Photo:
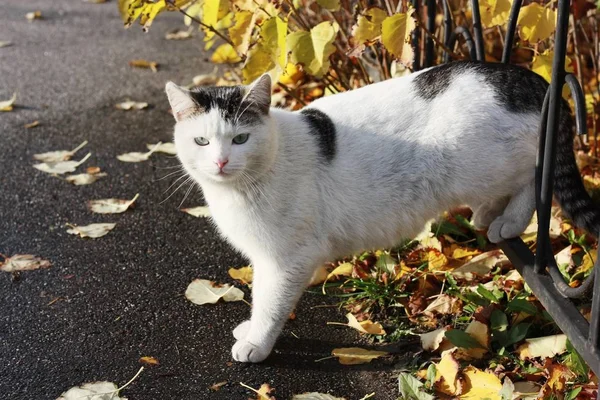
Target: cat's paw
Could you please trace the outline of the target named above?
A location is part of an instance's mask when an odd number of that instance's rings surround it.
[[[243,339],[237,341],[232,348],[232,355],[234,359],[239,362],[248,362],[257,363],[262,361],[266,359],[270,353],[271,349],[270,348],[266,349],[253,344]]]
[[[239,324],[233,331],[233,335],[235,339],[240,340],[245,339],[250,329],[250,319]]]
[[[498,243],[504,240],[517,237],[523,232],[526,227],[521,221],[517,221],[510,219],[505,216],[500,216],[493,221],[490,225],[488,231],[488,237],[491,243]]]

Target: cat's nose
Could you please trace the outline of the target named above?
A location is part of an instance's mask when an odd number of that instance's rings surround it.
[[[226,159],[224,160],[219,160],[215,162],[219,168],[220,169],[222,170],[224,166],[228,163],[228,160]]]

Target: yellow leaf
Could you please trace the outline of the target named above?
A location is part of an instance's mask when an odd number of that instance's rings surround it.
[[[444,254],[436,250],[431,250],[427,252],[426,260],[428,261],[428,269],[433,272],[441,269],[448,264],[448,260]]]
[[[461,383],[457,376],[460,368],[458,361],[454,357],[451,352],[445,352],[440,361],[436,366],[436,376],[434,382],[436,389],[447,395],[454,396],[461,394]]]
[[[285,69],[279,79],[279,82],[283,84],[288,85],[294,84],[300,80],[304,76],[303,71],[299,69],[297,65],[292,63],[288,63]]]
[[[278,17],[273,17],[268,19],[261,25],[260,36],[263,41],[263,45],[270,52],[273,57],[273,59],[282,69],[286,67],[287,62],[286,45],[286,37],[288,25],[286,21]]]
[[[364,44],[365,42],[369,42],[381,35],[381,26],[383,21],[387,16],[387,12],[380,8],[374,7],[365,11],[364,14],[360,14],[357,18],[357,22],[352,29],[352,36],[356,45]]]
[[[555,30],[556,24],[556,13],[552,8],[543,6],[537,3],[532,3],[520,9],[517,23],[520,27],[519,34],[521,38],[530,42],[537,42],[549,38]]]
[[[403,64],[407,66],[411,66],[414,58],[414,52],[410,44],[411,32],[415,29],[416,23],[413,15],[415,9],[411,9],[406,13],[399,13],[386,18],[382,23],[382,33],[381,40],[386,49],[397,59]]]
[[[479,0],[482,25],[487,28],[499,25],[503,26],[507,23],[512,3],[512,0]]]
[[[148,356],[144,356],[139,359],[140,362],[149,366],[151,366],[160,365],[159,360],[154,357]]]
[[[340,0],[316,0],[317,4],[318,4],[322,7],[331,11],[338,11],[340,8]]]
[[[333,43],[336,37],[339,27],[337,23],[325,21],[319,24],[311,29],[310,32],[302,31],[294,32],[287,36],[287,50],[290,55],[290,61],[297,64],[302,64],[307,72],[319,78],[328,71],[330,65],[329,60],[330,55],[334,53],[336,49]]]
[[[248,50],[248,49],[253,28],[255,24],[255,15],[253,12],[241,10],[235,13],[234,16],[235,24],[228,29],[229,36],[239,54],[245,54]]]
[[[478,342],[483,348],[458,348],[456,351],[456,357],[460,359],[481,359],[488,351],[490,344],[490,334],[488,326],[476,320],[473,320],[464,331]]]
[[[554,53],[552,50],[547,50],[533,58],[532,71],[538,74],[544,78],[547,82],[551,81],[552,68],[552,64]],[[565,70],[568,72],[573,72],[573,61],[569,57],[565,57]]]
[[[271,54],[268,50],[264,48],[262,44],[258,43],[257,45],[252,47],[247,54],[245,62],[242,71],[243,81],[245,84],[249,84],[266,72],[269,71],[275,67],[275,63],[272,58]]]
[[[332,350],[332,354],[334,357],[338,357],[340,364],[347,365],[354,365],[368,363],[374,359],[389,354],[386,352],[380,351],[368,350],[360,348],[337,348]]]
[[[474,256],[480,254],[480,251],[476,249],[463,248],[458,246],[453,245],[453,250],[451,258],[456,259],[460,259],[465,258],[470,256]]]
[[[219,64],[233,64],[241,61],[240,57],[234,48],[228,43],[224,43],[219,46],[214,52],[211,57],[211,62]]]
[[[0,111],[12,111],[13,109],[14,102],[16,101],[17,96],[16,91],[9,100],[4,101],[0,101]]]
[[[348,326],[353,328],[362,333],[378,335],[387,335],[380,323],[374,323],[369,320],[362,321],[360,322],[356,319],[352,313],[349,313],[345,316],[348,320]]]
[[[480,399],[497,400],[502,400],[500,393],[502,389],[502,384],[498,377],[492,373],[484,372],[472,366],[468,366],[463,372],[464,379],[463,388],[463,394],[458,398],[463,399],[482,400]]]
[[[218,23],[219,21],[229,14],[230,8],[230,4],[229,0],[207,0],[202,3],[202,22],[207,25],[217,29],[219,28]],[[204,40],[209,41],[215,34],[211,31],[205,28],[205,36]]]
[[[313,275],[309,284],[309,286],[311,286],[318,285],[324,282],[326,282],[328,275],[328,270],[326,266],[325,265],[321,265],[313,274]]]
[[[229,275],[234,279],[238,280],[245,284],[247,284],[252,283],[253,279],[253,268],[250,266],[246,266],[238,269],[232,268],[231,267],[228,271]]]
[[[149,61],[142,59],[135,59],[137,60],[133,60],[129,61],[129,65],[132,67],[152,70],[153,72],[157,72],[158,67],[158,63],[153,61]]]
[[[346,262],[341,264],[337,267],[327,276],[327,280],[328,280],[334,277],[345,276],[351,276],[354,268],[353,264],[349,263],[350,262]]]

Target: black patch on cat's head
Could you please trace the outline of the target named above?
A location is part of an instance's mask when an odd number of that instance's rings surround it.
[[[492,86],[498,99],[509,111],[517,113],[528,112],[540,112],[548,85],[546,81],[539,75],[525,68],[511,64],[497,63],[487,63],[468,61],[458,61],[431,68],[421,73],[414,78],[413,83],[418,95],[425,100],[432,100],[443,93],[452,83],[453,78],[469,70],[481,75],[488,84]]]
[[[190,95],[197,104],[204,109],[204,112],[208,112],[212,109],[218,109],[223,119],[232,124],[253,125],[260,123],[264,114],[256,105],[251,102],[245,101],[246,89],[241,86],[233,86],[229,87],[207,87],[191,90]]]
[[[327,114],[315,108],[306,108],[300,111],[300,112],[304,117],[309,126],[310,133],[316,137],[319,148],[320,155],[329,163],[332,161],[336,153],[336,131],[334,123]]]

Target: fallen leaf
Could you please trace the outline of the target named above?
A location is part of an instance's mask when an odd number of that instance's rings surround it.
[[[4,47],[8,47],[13,45],[13,43],[9,41],[0,41],[0,48]]]
[[[313,274],[310,281],[309,286],[312,286],[319,285],[327,281],[327,280],[329,273],[328,269],[326,265],[322,265],[316,269]]]
[[[441,252],[437,250],[430,250],[424,254],[423,261],[428,261],[428,269],[432,272],[442,270],[448,264],[448,260],[446,256]]]
[[[68,182],[78,186],[81,185],[87,185],[93,183],[99,179],[103,177],[107,176],[107,173],[97,173],[93,174],[87,173],[78,174],[74,175],[70,175],[65,178]]]
[[[463,394],[458,398],[463,399],[482,400],[480,399],[495,400],[502,400],[500,394],[499,394],[502,389],[502,384],[498,377],[492,373],[482,371],[472,366],[469,366],[463,370],[464,381],[463,386]]]
[[[328,281],[332,278],[338,278],[341,276],[351,276],[354,268],[353,264],[348,262],[344,262],[338,266],[330,273],[328,275],[326,280]]]
[[[228,271],[229,275],[234,279],[238,280],[244,284],[248,284],[252,283],[253,277],[253,268],[250,266],[246,266],[238,269],[232,268],[231,267]]]
[[[16,91],[9,100],[4,101],[0,101],[0,111],[5,111],[3,112],[11,111],[13,110],[13,106],[15,101],[16,101],[17,95]]]
[[[222,386],[226,385],[229,382],[227,381],[224,381],[213,384],[208,388],[213,391],[218,391],[220,390]]]
[[[320,393],[316,392],[308,392],[306,393],[293,395],[292,400],[347,400],[344,398],[336,397],[329,394]]]
[[[211,215],[209,208],[206,206],[199,206],[197,207],[181,209],[181,211],[185,212],[195,217],[210,217]]]
[[[41,171],[52,174],[63,174],[69,172],[74,172],[77,167],[85,162],[91,155],[89,152],[86,156],[79,161],[64,161],[52,163],[41,163],[33,165],[33,167]]]
[[[567,350],[566,345],[567,338],[565,334],[558,334],[544,337],[525,339],[525,343],[516,348],[520,359],[524,360],[534,358],[550,358],[563,353]]]
[[[56,400],[81,400],[85,399],[96,400],[128,400],[125,398],[119,397],[118,393],[119,389],[116,384],[104,381],[105,382],[100,382],[86,383],[80,386],[71,388],[67,391],[61,394],[61,396]]]
[[[438,349],[440,345],[445,339],[445,333],[448,329],[447,327],[443,327],[427,333],[419,335],[421,342],[422,348],[426,351],[434,351]]]
[[[132,200],[125,200],[112,198],[108,199],[92,200],[87,202],[88,209],[89,209],[93,212],[103,214],[109,214],[122,213],[126,211],[137,199],[139,197],[139,193],[137,193]]]
[[[192,37],[192,29],[185,30],[179,29],[178,29],[171,32],[169,32],[165,35],[165,39],[168,40],[181,40],[188,39]]]
[[[148,152],[144,153],[138,152],[134,152],[122,154],[117,156],[117,159],[124,162],[140,162],[148,160],[151,155],[156,152],[158,148],[162,143],[160,142],[155,145],[155,147]]]
[[[354,348],[337,348],[332,350],[332,354],[334,357],[338,357],[339,363],[345,365],[354,365],[368,363],[374,359],[378,358],[389,354],[387,352],[381,351],[368,350],[360,348],[352,347]]]
[[[458,379],[458,375],[460,368],[458,361],[454,357],[452,353],[449,351],[444,353],[440,361],[436,366],[436,375],[434,381],[435,389],[445,394],[452,396],[460,395],[462,391],[461,381]]]
[[[30,21],[30,22],[37,19],[42,19],[42,14],[40,10],[36,11],[30,12],[25,15],[26,19]]]
[[[156,73],[159,64],[153,61],[149,61],[142,59],[135,59],[137,60],[133,60],[129,61],[129,66],[136,68],[149,69]]]
[[[356,318],[352,313],[348,313],[346,317],[348,320],[347,326],[353,328],[362,333],[378,335],[386,335],[385,331],[380,323],[375,323],[369,320],[361,321],[359,322]]]
[[[58,162],[70,160],[76,153],[78,151],[87,145],[89,142],[85,141],[78,146],[72,150],[63,150],[47,152],[46,153],[34,154],[34,157],[36,160],[48,163],[58,163]]]
[[[458,311],[459,303],[459,299],[453,296],[445,294],[441,294],[422,311],[429,314],[436,313],[442,315],[453,314]]]
[[[138,360],[142,363],[149,366],[155,366],[160,364],[158,359],[154,358],[156,357],[147,356],[143,356]]]
[[[115,106],[117,109],[129,111],[127,110],[140,110],[144,109],[148,107],[148,103],[144,102],[137,102],[129,100],[127,100],[127,101],[116,104]]]
[[[24,125],[24,126],[26,129],[30,129],[36,127],[40,125],[40,122],[37,120],[30,123]]]
[[[477,249],[473,249],[460,247],[455,245],[452,246],[452,251],[451,258],[456,259],[462,259],[467,257],[479,255],[481,252]]]
[[[461,347],[456,350],[455,355],[458,359],[481,359],[488,351],[490,344],[491,337],[490,336],[490,331],[488,325],[474,319],[467,327],[464,332],[474,339],[480,346],[474,347]]]
[[[33,255],[27,255],[17,254],[10,257],[6,257],[3,262],[0,263],[0,270],[6,272],[13,272],[20,271],[33,270],[50,267],[51,265],[50,261],[43,259]]]
[[[194,86],[200,86],[215,85],[217,82],[219,77],[216,73],[216,71],[211,72],[213,73],[207,74],[203,74],[197,75],[192,78],[192,81]]]
[[[275,400],[275,398],[269,395],[271,391],[275,390],[274,389],[270,387],[270,385],[266,383],[263,383],[258,390],[255,389],[241,382],[239,384],[257,394],[256,400]]]
[[[160,152],[165,153],[171,155],[175,155],[177,154],[175,146],[176,145],[172,142],[168,142],[164,143],[160,142],[159,143],[153,144],[147,144],[147,148],[150,150],[154,150],[156,152]]]
[[[560,210],[556,207],[552,207],[550,225],[549,235],[552,240],[560,236],[562,232],[561,223],[560,219],[556,217]],[[538,223],[537,217],[537,213],[534,213],[529,225],[521,235],[521,239],[526,242],[532,242],[537,239]]]
[[[212,281],[201,279],[196,279],[188,285],[184,296],[193,303],[200,305],[206,304],[208,303],[213,304],[222,298],[225,302],[239,301],[244,298],[244,292],[237,288],[228,284],[218,284]]]
[[[116,223],[95,223],[85,226],[78,226],[69,224],[68,226],[70,227],[66,232],[72,234],[79,235],[83,238],[89,237],[90,238],[97,238],[101,237],[105,235],[113,229],[116,225]]]
[[[514,387],[513,398],[512,400],[534,400],[538,399],[538,395],[540,391],[540,385],[534,382],[528,381],[518,382],[514,383]]]
[[[502,266],[509,263],[508,259],[501,250],[493,250],[473,257],[470,261],[459,267],[451,271],[451,275],[455,278],[464,280],[471,281],[479,277],[485,276],[491,272],[491,270],[497,266]]]

